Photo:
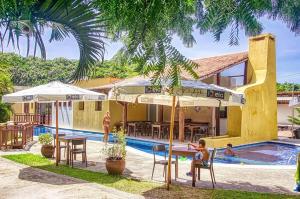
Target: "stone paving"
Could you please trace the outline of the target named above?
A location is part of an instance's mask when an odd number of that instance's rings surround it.
[[[260,166],[238,165],[215,164],[215,172],[217,184],[216,189],[231,189],[262,192],[269,192],[295,194],[292,190],[294,186],[294,178],[295,166]],[[153,155],[139,151],[130,147],[127,147],[127,154],[125,175],[135,178],[151,180],[151,176],[153,164]],[[100,153],[104,145],[102,142],[88,141],[87,145],[88,157],[88,170],[105,172],[105,157]],[[61,197],[64,198],[69,195],[62,190],[71,190],[71,186],[78,190],[78,195],[85,189],[90,189],[92,194],[98,192],[105,194],[105,190],[102,186],[96,185],[90,186],[91,183],[86,183],[76,180],[75,181],[79,183],[72,183],[74,179],[71,179],[69,183],[61,190],[52,191],[60,194],[64,193]],[[190,165],[190,161],[186,160],[187,161],[179,161],[179,178],[175,183],[191,186],[191,177],[186,176],[185,174],[189,169]],[[203,170],[201,173],[201,181],[196,181],[196,187],[203,188],[212,188],[209,173],[209,171]],[[27,191],[27,187],[31,187],[38,182],[33,183],[32,180],[25,179],[25,181],[20,178],[22,169],[19,172],[15,167],[15,171],[10,171],[12,174],[19,175],[19,179],[14,179],[17,181],[22,181],[17,183],[22,190]],[[155,169],[154,177],[153,180],[163,182],[163,167],[159,165]],[[31,147],[29,152],[40,154],[40,144],[35,144]],[[1,176],[7,173],[2,170],[6,166],[2,166],[3,162],[1,158],[0,165]],[[48,187],[57,186],[47,182],[41,182]],[[0,152],[0,155],[11,153],[19,153],[23,151],[17,152]],[[118,198],[118,194],[114,191],[114,195],[108,198]],[[77,162],[74,166],[81,167],[81,163]],[[12,164],[16,167],[20,167],[20,165]],[[21,183],[26,183],[23,187]],[[80,160],[80,156],[76,159]],[[0,186],[0,190],[4,188]],[[51,190],[48,194],[52,194]],[[74,194],[71,191],[69,194]],[[96,188],[101,187],[99,190]]]
[[[37,169],[18,164],[2,158],[0,158],[0,174],[1,178],[0,191],[0,199],[53,199],[51,198],[60,199],[65,199],[69,198],[76,199],[92,198],[101,199],[111,198],[110,199],[142,198],[143,197],[127,193],[126,193],[107,187],[77,179]]]

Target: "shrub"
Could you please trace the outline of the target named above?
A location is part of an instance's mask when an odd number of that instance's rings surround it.
[[[53,137],[50,133],[45,133],[47,134],[40,134],[38,138],[39,143],[43,145],[52,145]]]
[[[118,132],[115,128],[113,132],[113,134],[117,139],[115,143],[114,143],[110,146],[106,145],[106,146],[103,151],[104,153],[107,157],[107,159],[114,160],[119,160],[124,159],[125,161],[126,155],[126,138],[125,133],[123,129],[122,127]]]

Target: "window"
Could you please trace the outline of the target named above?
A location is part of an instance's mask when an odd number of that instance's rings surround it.
[[[70,100],[68,103],[68,107],[72,107],[72,102]]]
[[[67,106],[67,102],[63,102],[63,107],[66,107]]]
[[[247,79],[247,65],[246,63],[242,63],[234,66],[221,72],[220,75],[220,81],[219,85],[224,87],[231,88],[235,88],[247,84],[246,77]]]
[[[80,102],[79,103],[79,110],[84,110],[84,102],[82,101]]]
[[[31,105],[31,109],[35,108],[34,107],[34,103],[30,103]]]
[[[29,113],[29,103],[24,103],[24,113]]]
[[[102,111],[102,101],[96,101],[95,104],[95,111]]]

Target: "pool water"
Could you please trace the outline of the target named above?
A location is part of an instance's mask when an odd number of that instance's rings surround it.
[[[237,153],[237,157],[229,157],[224,155],[224,149],[218,149],[216,157],[215,162],[230,164],[236,164],[259,165],[296,165],[297,155],[300,151],[300,146],[271,142],[261,142],[263,143],[252,144],[234,147],[233,146],[233,150]],[[147,141],[131,138],[126,138],[127,145],[138,150],[148,153],[152,154],[152,148],[154,145],[161,144],[160,142],[151,141]],[[66,129],[59,129],[69,135],[82,135],[86,136],[88,140],[101,141],[103,140],[103,133],[99,133],[87,131],[83,131]],[[51,127],[37,126],[34,130],[34,135],[37,136],[44,133],[55,133],[55,129]],[[115,138],[110,133],[109,138],[109,142],[113,142]],[[158,155],[164,155],[162,152]]]
[[[261,142],[263,143],[251,144],[242,146],[234,147],[233,148],[237,155],[237,157],[229,157],[224,155],[224,150],[218,150],[217,157],[218,162],[237,164],[272,165],[296,165],[297,158],[297,154],[300,153],[300,146],[290,144],[286,144],[273,142]]]

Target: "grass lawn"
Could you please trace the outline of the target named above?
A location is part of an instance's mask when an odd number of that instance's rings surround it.
[[[120,176],[112,176],[105,173],[95,172],[82,169],[67,167],[69,166],[63,165],[56,166],[53,162],[39,155],[29,154],[18,154],[16,155],[9,155],[1,156],[7,159],[36,168],[76,178],[110,187],[126,192],[142,195],[146,197],[157,198],[210,198],[216,198],[220,199],[225,198],[253,199],[257,198],[262,199],[273,198],[271,199],[292,198],[290,199],[300,198],[296,196],[292,196],[277,194],[266,194],[262,193],[239,191],[214,189],[216,190],[194,188],[186,186],[180,186],[172,185],[170,191],[166,190],[164,185],[160,183],[149,182],[145,181],[139,181]]]

